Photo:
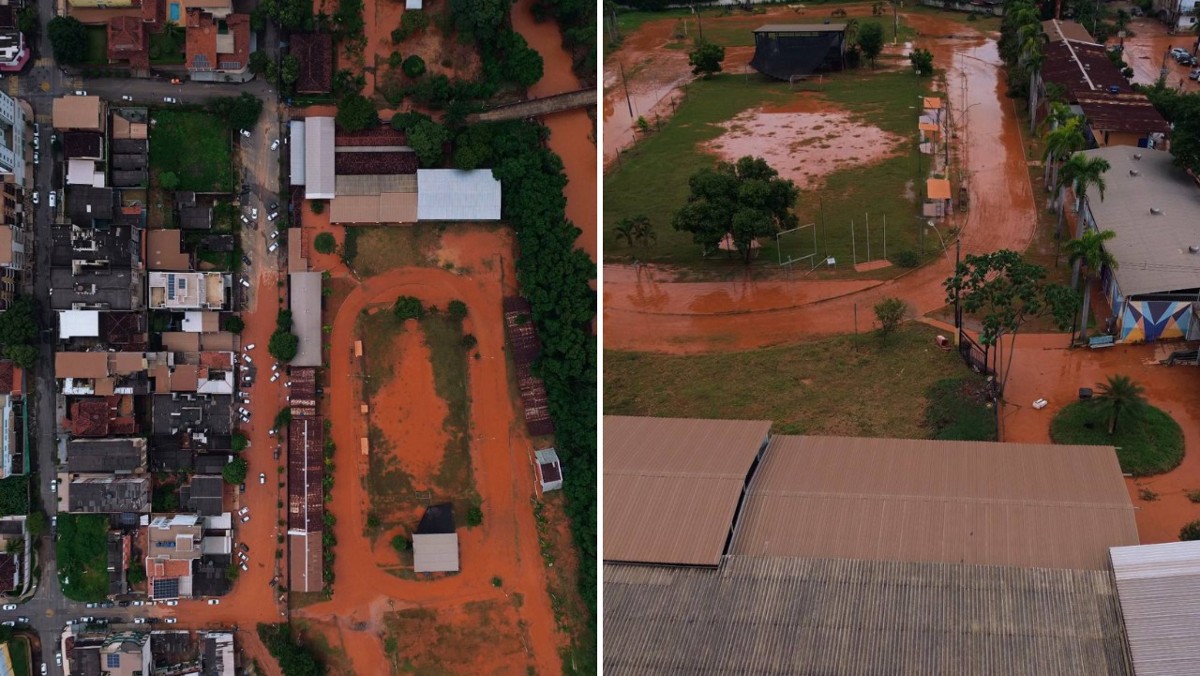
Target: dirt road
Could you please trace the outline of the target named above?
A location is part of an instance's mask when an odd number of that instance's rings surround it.
[[[547,116],[540,121],[551,130],[549,146],[562,160],[569,182],[565,190],[567,201],[567,217],[582,231],[577,240],[577,246],[587,252],[593,261],[597,260],[598,250],[597,229],[597,180],[596,141],[593,131],[593,121],[583,108]],[[561,47],[562,37],[556,22],[535,23],[531,10],[533,0],[519,0],[512,10],[513,26],[543,58],[544,72],[542,79],[528,90],[531,97],[542,97],[579,89],[580,83],[572,70],[572,57]]]
[[[296,616],[329,623],[338,631],[331,643],[342,646],[359,674],[378,674],[384,661],[382,640],[383,616],[389,609],[454,607],[472,601],[506,599],[505,591],[491,586],[492,576],[502,577],[506,588],[519,590],[525,600],[516,612],[527,627],[531,657],[519,652],[520,662],[509,665],[516,671],[532,664],[539,673],[555,673],[559,668],[557,650],[560,643],[544,582],[536,532],[528,501],[533,489],[528,464],[528,441],[522,441],[508,392],[501,311],[501,269],[512,280],[511,264],[499,260],[495,252],[511,250],[508,232],[476,233],[457,237],[454,246],[458,258],[470,261],[475,274],[467,276],[433,268],[402,268],[365,280],[349,294],[339,309],[331,337],[333,361],[327,414],[334,422],[332,432],[337,448],[334,500],[330,510],[336,515],[337,557],[333,600],[299,610]],[[366,434],[366,422],[358,409],[362,398],[350,359],[359,312],[375,306],[390,305],[398,295],[413,295],[444,308],[454,298],[467,302],[482,358],[469,363],[469,382],[473,431],[472,460],[477,489],[483,498],[484,526],[460,532],[461,574],[430,581],[402,580],[366,563],[376,560],[369,540],[363,536],[370,501],[362,481],[368,465],[358,453],[359,439]],[[479,667],[499,668],[481,654]],[[436,438],[409,443],[436,443]]]

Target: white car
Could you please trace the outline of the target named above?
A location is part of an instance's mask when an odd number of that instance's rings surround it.
[[[270,379],[270,382],[273,383],[279,380],[280,376],[280,374],[278,373],[274,373]]]
[[[252,357],[247,354],[242,356],[242,360],[243,358],[246,363],[252,364],[253,362]]]
[[[62,655],[61,651],[56,651],[55,656],[55,661],[57,666],[61,666],[62,664]]]
[[[179,601],[175,600],[171,600],[166,602],[167,607],[168,606],[178,606]]]
[[[133,623],[138,624],[145,624],[146,622],[147,621],[145,617],[137,617],[133,619]]]
[[[58,486],[57,479],[52,479],[50,483],[50,489],[52,492],[56,492]],[[96,604],[89,604],[88,607],[96,607]]]
[[[277,242],[273,242],[267,249],[268,253],[272,253],[278,250],[279,248],[279,243]]]
[[[254,349],[255,349],[256,345],[255,343],[253,343],[246,345],[243,350],[250,351]]]
[[[290,388],[292,385],[292,381],[286,381],[284,384],[285,387]]]
[[[33,155],[33,164],[38,166],[39,162],[39,153],[35,151]]]
[[[243,277],[240,281],[241,285],[246,288],[250,288],[250,284],[248,280],[248,279]]]
[[[46,663],[42,661],[40,669],[40,672],[42,676],[46,676],[48,672],[48,668]]]
[[[56,191],[49,191],[49,197],[48,204],[50,208],[55,208],[57,200],[56,199]]]
[[[251,210],[251,217],[253,220],[257,220],[259,216],[259,212],[257,207],[252,207]]]
[[[179,102],[176,98],[167,96],[169,97],[167,97],[162,98],[164,102],[170,104],[175,104]]]
[[[248,522],[250,519],[250,515],[246,515],[242,517],[241,522],[244,523]]]
[[[243,129],[240,132],[243,137],[247,138],[251,138],[251,133],[249,130]]]
[[[240,565],[241,570],[247,572],[249,571],[248,565],[244,562],[243,561]]]
[[[269,222],[273,222],[279,215],[279,211],[275,211],[268,214],[267,218]]]
[[[93,603],[88,603],[84,606],[88,609],[92,609],[97,608],[99,604],[97,603],[91,602]]]
[[[260,473],[259,477],[260,483],[260,485],[265,485],[266,480],[266,476],[265,473]]]
[[[271,232],[270,237],[273,240],[277,239],[279,235],[279,230],[275,230]]]
[[[86,90],[75,90],[74,94],[77,96],[86,96],[87,94]]]
[[[251,223],[249,217],[243,214],[240,219],[247,225]]]
[[[138,607],[145,605],[143,601],[137,600],[139,601],[133,601],[132,604],[133,606]]]
[[[39,203],[39,193],[37,192],[33,192],[32,197],[32,201],[34,205],[40,204]]]
[[[134,98],[130,95],[122,95],[121,100],[123,101],[132,102]]]
[[[3,605],[2,609],[5,611],[10,611],[17,610],[18,606],[15,604],[5,604],[7,605]]]
[[[279,363],[275,361],[272,365],[271,369],[274,373],[275,372],[279,371],[280,367]]]
[[[268,436],[273,437],[275,437],[278,432],[278,430],[273,428],[268,430]]]
[[[238,514],[239,516],[247,514],[249,511],[248,506],[245,506],[238,510]]]
[[[165,624],[173,624],[177,623],[177,618],[171,617],[164,619]]]
[[[271,144],[269,149],[273,151],[278,149],[280,143],[279,139],[275,139]]]
[[[207,601],[208,606],[209,605],[219,605],[220,601],[219,599],[211,599]]]

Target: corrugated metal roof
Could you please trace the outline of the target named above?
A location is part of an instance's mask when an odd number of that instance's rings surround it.
[[[423,221],[474,221],[497,220],[501,219],[501,184],[489,169],[467,171],[450,169],[420,169],[417,173],[418,198],[417,207],[417,219]]]
[[[1111,551],[1111,559],[1135,674],[1139,676],[1192,676],[1200,670],[1200,549],[1200,542],[1193,541],[1125,547],[1114,547]]]
[[[305,119],[304,164],[306,199],[332,199],[335,195],[335,173],[334,168],[335,156],[335,122],[333,117],[309,117]]]
[[[1134,514],[1114,450],[1109,447],[833,437],[774,436],[749,486],[730,552],[739,555],[842,558],[984,564],[1055,568],[1108,569],[1108,547],[1138,543]]]
[[[753,31],[754,33],[765,32],[842,32],[846,29],[847,23],[824,23],[822,24],[770,24],[761,26]]]
[[[1200,190],[1184,171],[1174,165],[1172,155],[1166,152],[1125,146],[1112,146],[1083,152],[1089,158],[1099,157],[1109,161],[1111,169],[1104,174],[1106,186],[1104,200],[1100,199],[1096,188],[1088,190],[1088,206],[1100,230],[1112,230],[1117,237],[1104,243],[1105,248],[1120,264],[1112,272],[1123,296],[1200,288],[1200,256],[1189,253],[1189,246],[1200,243],[1196,235],[1195,216]],[[1152,215],[1151,208],[1162,211]]]
[[[459,572],[458,543],[457,533],[438,533],[436,534],[413,534],[414,572]]]
[[[751,467],[762,448],[770,428],[768,421],[707,420],[604,416],[604,559],[614,561],[716,565],[723,553],[737,507]]]
[[[293,316],[293,331],[299,338],[298,350],[295,358],[291,360],[290,366],[322,366],[321,345],[322,336],[321,329],[321,272],[290,272],[290,306]]]
[[[305,122],[301,120],[293,120],[289,124],[290,166],[290,185],[304,185],[306,181],[306,170],[305,161],[306,157],[305,134]]]
[[[1115,590],[1109,572],[899,562],[728,557],[719,569],[605,564],[604,570],[604,674],[609,675],[775,674],[890,676],[894,675],[1121,676],[1131,673],[1125,658]]]

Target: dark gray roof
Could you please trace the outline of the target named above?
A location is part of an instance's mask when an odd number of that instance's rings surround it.
[[[69,512],[106,513],[131,512],[148,513],[150,509],[150,482],[148,477],[86,477],[72,480],[69,486]]]
[[[191,482],[180,489],[180,502],[189,510],[204,516],[217,516],[222,513],[224,480],[221,476],[197,475],[192,477]]]
[[[189,631],[156,631],[152,633],[151,648],[151,658],[155,669],[165,669],[179,665],[198,662],[199,658],[199,647]]]
[[[63,151],[66,158],[104,159],[103,146],[103,136],[100,132],[77,131],[68,131],[63,133]]]
[[[231,457],[229,453],[206,453],[197,455],[193,458],[194,468],[197,472],[210,473],[218,473],[231,461]]]
[[[726,557],[720,569],[609,564],[604,566],[604,674],[725,674],[742,673],[797,674],[1003,674],[1010,676],[1123,676],[1132,673],[1124,656],[1122,627],[1112,575],[1106,571],[1057,570],[933,563],[872,562],[848,560]]]
[[[138,257],[134,250],[135,243],[140,243],[141,235],[127,227],[117,227],[109,229],[99,229],[88,227],[57,226],[52,229],[52,244],[51,263],[53,267],[70,267],[74,261],[101,262],[106,260],[110,269],[129,269]]]
[[[120,270],[87,270],[76,273],[69,268],[53,268],[51,272],[51,307],[55,310],[71,310],[74,304],[82,304],[95,309],[126,311],[142,308],[143,286],[141,273],[134,273],[128,268]]]
[[[70,658],[73,676],[101,676],[101,661],[98,644],[93,646],[77,647],[72,651]]]
[[[142,187],[148,183],[148,174],[146,170],[115,170],[111,172],[112,182],[115,187],[125,188]]]
[[[66,206],[72,223],[80,225],[102,224],[112,220],[115,204],[115,192],[110,188],[98,188],[90,186],[68,185],[66,191]]]
[[[177,395],[165,394],[157,394],[153,396],[153,435],[169,435],[190,431],[194,433],[207,432],[211,434],[230,435],[232,430],[232,395],[207,395],[178,393]]]
[[[187,230],[211,229],[212,225],[212,208],[204,204],[204,206],[183,207],[179,208],[180,228]]]
[[[113,154],[148,154],[148,141],[144,139],[115,139],[111,141],[111,146]]]
[[[199,241],[200,246],[207,251],[218,252],[232,252],[236,247],[236,240],[234,236],[229,234],[209,234],[201,237]]]
[[[141,155],[119,154],[114,154],[109,165],[114,169],[129,170],[140,169],[144,169],[147,164],[146,156]]]
[[[207,555],[196,561],[193,570],[193,597],[200,597],[223,596],[228,593],[232,585],[227,576],[228,568],[232,560],[231,555]]]
[[[73,439],[67,445],[67,467],[70,472],[105,472],[109,473],[124,472],[132,472],[145,468],[146,458],[146,440],[141,438],[115,438],[111,439]]]
[[[120,533],[111,530],[107,536],[108,592],[110,596],[124,594],[128,592],[122,537]]]

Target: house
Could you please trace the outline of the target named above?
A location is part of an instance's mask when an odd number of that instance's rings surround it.
[[[202,517],[191,514],[176,514],[172,515],[156,515],[149,519],[146,530],[147,537],[145,566],[147,571],[149,596],[155,600],[186,598],[192,597],[192,564],[201,558],[204,526]]]
[[[419,169],[417,173],[417,221],[478,221],[499,220],[501,216],[501,184],[490,169],[464,171],[452,169]]]
[[[311,116],[304,119],[304,158],[303,171],[305,191],[305,199],[331,199],[335,197],[335,121],[333,117],[325,116]]]
[[[52,109],[52,124],[55,129],[61,131],[75,130],[101,132],[105,131],[105,105],[99,96],[68,96],[54,98]]]
[[[19,596],[26,592],[35,579],[31,573],[33,569],[33,553],[36,547],[27,527],[27,517],[24,515],[0,517],[0,592],[13,596]]]
[[[1176,31],[1181,32],[1189,30],[1195,26],[1196,22],[1195,11],[1196,0],[1153,0],[1151,12],[1160,20]]]
[[[27,138],[25,108],[16,100],[4,93],[0,93],[0,177],[7,182],[15,183],[17,188],[24,186],[25,182]]]
[[[179,489],[180,503],[182,509],[207,517],[216,517],[223,513],[224,479],[218,475],[212,475],[206,476],[196,475],[191,477],[190,481]]]
[[[333,61],[333,41],[331,33],[295,33],[290,36],[290,54],[298,58],[300,63],[300,72],[295,87],[297,92],[303,94],[321,94],[328,93],[332,87]]]
[[[322,365],[322,346],[321,307],[323,297],[321,293],[321,272],[311,271],[289,273],[290,287],[289,299],[293,322],[292,332],[299,338],[297,354],[290,362],[292,366],[315,367]]]
[[[129,589],[127,577],[129,563],[132,551],[132,535],[118,531],[108,531],[106,539],[106,554],[109,586],[108,591],[109,596],[117,596],[127,594]]]
[[[778,80],[789,81],[795,77],[802,77],[824,70],[841,70],[845,64],[846,43],[845,36],[847,24],[843,23],[828,23],[824,24],[775,24],[761,26],[754,30],[755,52],[749,65],[762,74]]]
[[[0,312],[10,307],[16,296],[16,291],[27,265],[26,248],[27,240],[25,227],[13,224],[0,224]]]
[[[165,394],[157,393],[152,396],[152,435],[175,436],[182,431],[220,436],[232,435],[233,425],[231,408],[233,403],[232,395],[225,394],[195,394],[177,393]]]
[[[20,406],[14,406],[16,398],[10,393],[0,393],[0,479],[5,478],[18,474],[24,474],[28,470],[25,466],[27,460],[25,445],[25,422],[21,415],[24,410],[23,401]]]
[[[1140,93],[1122,94],[1091,93],[1079,92],[1076,98],[1077,104],[1087,126],[1086,133],[1093,146],[1123,145],[1161,150],[1169,150],[1168,138],[1172,127],[1145,95]]]
[[[110,395],[104,396],[78,398],[71,402],[68,408],[68,416],[61,424],[62,428],[74,437],[96,437],[125,436],[137,433],[138,426],[134,410],[133,397],[128,395]]]
[[[189,271],[193,269],[191,257],[189,253],[182,251],[182,231],[177,229],[153,229],[146,232],[147,248],[147,268],[152,271]]]
[[[1061,43],[1069,40],[1077,42],[1096,43],[1095,39],[1086,29],[1083,25],[1075,21],[1069,20],[1049,19],[1041,22],[1042,26],[1044,39],[1048,42]]]
[[[122,15],[111,18],[107,24],[107,56],[110,64],[127,63],[132,70],[148,72],[150,67],[149,42],[149,28],[141,16]],[[153,0],[143,0],[148,4],[153,4]]]
[[[953,206],[950,183],[948,179],[940,178],[928,178],[926,182],[926,196],[922,213],[927,218],[942,218],[953,214]]]
[[[191,191],[180,191],[175,194],[176,204],[176,209],[179,215],[180,228],[187,230],[207,230],[212,228],[213,210],[211,202],[202,199],[198,201],[196,193]]]
[[[290,589],[294,591],[321,591],[324,587],[323,571],[324,559],[323,545],[324,509],[323,479],[324,475],[323,442],[324,430],[320,417],[313,415],[297,416],[295,410],[296,399],[297,371],[315,373],[315,369],[303,368],[293,370],[293,387],[290,393],[293,406],[293,418],[288,427],[288,525],[288,545]]]
[[[24,40],[24,35],[18,28],[18,12],[21,7],[14,5],[0,6],[0,72],[19,72],[25,67],[30,57],[30,52]]]
[[[255,50],[250,25],[250,14],[222,13],[230,4],[217,0],[208,6],[204,1],[184,0],[187,6],[185,60],[191,80],[211,82],[246,81],[253,77],[249,72],[249,54]]]
[[[67,458],[66,465],[68,473],[107,473],[117,475],[139,474],[145,471],[147,464],[147,440],[143,438],[105,438],[103,439],[73,439],[67,442]]]
[[[69,512],[76,513],[148,513],[150,509],[150,477],[145,475],[139,476],[116,476],[109,474],[85,473],[71,473],[69,481],[60,482],[59,489]]]
[[[414,565],[414,571],[418,573],[445,572],[459,572],[459,559],[458,538],[454,524],[453,507],[449,502],[427,508],[412,538]]]
[[[223,310],[226,306],[228,293],[231,288],[231,281],[229,273],[219,272],[161,272],[151,271],[148,275],[149,309],[183,310],[190,309]]]
[[[1115,319],[1111,330],[1117,342],[1139,343],[1165,339],[1200,337],[1200,323],[1193,323],[1193,304],[1200,293],[1200,246],[1195,235],[1194,207],[1200,196],[1200,188],[1184,171],[1174,166],[1172,155],[1123,146],[1112,146],[1083,152],[1089,158],[1104,158],[1112,167],[1105,174],[1106,190],[1101,200],[1093,187],[1085,194],[1079,220],[1088,229],[1114,232],[1116,236],[1103,246],[1119,265],[1115,269],[1105,268],[1100,274],[1101,288]]]
[[[561,490],[563,483],[563,478],[561,464],[554,448],[535,450],[535,464],[537,468],[538,478],[543,492],[554,490]]]
[[[1200,568],[1200,541],[1186,541],[1111,548],[1110,556],[1134,674],[1188,674],[1200,660],[1200,605],[1195,602],[1197,572]]]

